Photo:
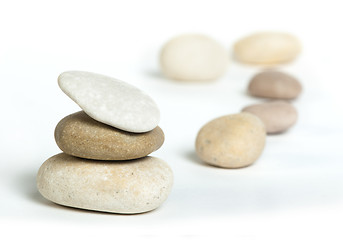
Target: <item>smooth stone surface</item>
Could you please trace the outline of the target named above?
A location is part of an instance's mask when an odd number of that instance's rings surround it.
[[[228,63],[228,55],[224,47],[219,44],[218,42],[207,36],[199,34],[186,34],[174,38],[165,44],[160,55],[160,63],[164,74],[169,78],[182,81],[207,81],[214,80],[222,76],[226,71]]]
[[[47,199],[58,204],[71,207],[97,211],[128,214],[140,213],[150,211],[160,206],[167,198],[171,190],[173,182],[173,174],[169,166],[163,161],[154,157],[147,157],[137,160],[116,162],[92,161],[74,157],[63,153],[60,153],[48,159],[40,168],[37,175],[37,186],[40,193]]]
[[[270,70],[271,71],[266,71],[256,74],[251,80],[248,87],[248,90],[251,95],[258,97],[280,99],[293,99],[299,96],[302,90],[302,87],[299,81],[294,77],[288,74],[282,72]]]
[[[266,134],[264,125],[260,119],[254,115],[249,113],[240,113],[220,117],[211,121],[202,127],[199,132],[196,139],[196,151],[198,156],[205,162],[211,165],[226,168],[239,168],[248,166],[255,162],[261,154],[265,145]]]
[[[284,63],[289,62],[293,60],[297,57],[301,50],[301,44],[297,38],[290,34],[281,32],[258,32],[242,39],[237,42],[234,46],[234,53],[237,60],[244,63],[253,64],[263,64],[270,65]]]
[[[159,124],[160,113],[158,107],[152,98],[137,88],[125,82],[113,78],[98,74],[87,72],[77,71],[63,72],[58,79],[59,85],[63,92],[73,100],[91,117],[98,121],[125,131],[134,132],[146,132],[155,128]]]
[[[264,103],[251,105],[244,108],[242,111],[251,113],[255,115],[261,119],[265,126],[267,133],[279,133],[285,131],[295,124],[297,120],[298,116],[297,112],[294,106],[286,101],[273,101]]]
[[[62,119],[57,125],[55,131],[55,139],[57,144],[62,151],[70,155],[83,158],[101,160],[126,160],[144,157],[155,151],[161,147],[164,141],[164,133],[159,126],[148,132],[142,133],[134,133],[126,132],[94,120],[82,111],[70,115]]]

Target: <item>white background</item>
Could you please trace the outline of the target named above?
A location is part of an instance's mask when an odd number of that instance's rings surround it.
[[[343,132],[342,95],[343,15],[339,0],[311,1],[292,0],[282,1],[241,0],[231,1],[148,1],[63,1],[6,1],[0,0],[0,57],[1,105],[0,144],[1,148],[0,189],[0,235],[9,238],[30,237],[50,239],[64,239],[70,237],[88,239],[115,238],[142,234],[146,238],[182,238],[191,239],[220,237],[228,239],[342,239],[343,201],[343,164],[342,141]],[[151,95],[159,105],[161,112],[161,125],[166,135],[165,145],[152,155],[166,160],[174,171],[175,183],[169,199],[158,209],[149,213],[129,216],[78,210],[55,205],[42,198],[36,190],[35,176],[40,165],[49,157],[60,152],[54,141],[53,134],[56,123],[65,116],[79,110],[78,106],[62,93],[57,84],[57,76],[65,70],[85,70],[104,74],[132,83]],[[261,101],[246,94],[247,84],[252,75],[261,70],[257,67],[247,66],[231,61],[227,74],[215,82],[203,84],[187,84],[165,79],[159,71],[158,56],[161,46],[170,38],[181,33],[196,32],[210,35],[225,46],[230,57],[233,43],[240,38],[257,30],[272,30],[289,31],[301,39],[304,49],[297,61],[279,68],[296,76],[304,85],[304,92],[294,103],[299,112],[299,122],[291,130],[281,135],[268,136],[264,153],[253,166],[236,170],[220,169],[202,164],[194,153],[194,143],[197,132],[206,122],[219,116],[239,112],[243,106]]]

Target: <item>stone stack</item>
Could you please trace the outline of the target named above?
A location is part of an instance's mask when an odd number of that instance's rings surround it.
[[[102,75],[86,72],[73,71],[62,73],[59,77],[58,82],[61,89],[84,110],[74,113],[62,119],[57,125],[55,131],[55,139],[58,146],[63,152],[52,157],[45,161],[38,171],[37,180],[37,186],[40,193],[49,200],[61,205],[84,209],[107,212],[130,214],[139,213],[150,211],[160,206],[167,198],[171,190],[173,182],[173,174],[169,166],[163,160],[148,155],[161,147],[164,141],[164,134],[161,128],[157,126],[159,119],[159,109],[153,100],[147,95],[138,89],[124,82]]]

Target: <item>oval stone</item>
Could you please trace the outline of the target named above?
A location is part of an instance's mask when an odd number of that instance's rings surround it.
[[[237,42],[234,46],[234,53],[237,60],[244,63],[253,64],[261,64],[270,65],[284,63],[291,61],[297,57],[301,50],[301,45],[298,39],[292,35],[287,33],[279,32],[258,32],[242,39]]]
[[[71,207],[97,211],[128,214],[140,213],[150,211],[160,206],[167,198],[171,190],[173,182],[173,174],[169,166],[163,161],[154,157],[147,157],[131,161],[112,162],[104,161],[92,161],[74,157],[63,153],[60,153],[48,159],[40,168],[37,175],[37,186],[40,193],[47,199],[58,204]]]
[[[302,87],[299,81],[294,77],[288,74],[279,71],[269,70],[256,74],[251,80],[248,87],[248,90],[251,95],[258,97],[280,99],[293,99],[299,96],[302,90]]]
[[[275,133],[279,133],[285,131],[295,124],[297,120],[298,116],[297,112],[294,106],[286,101],[273,101],[264,103],[251,105],[243,108],[242,112],[248,112],[253,114],[260,118],[264,124],[266,129],[266,132],[271,134]]]
[[[208,81],[217,79],[225,73],[228,63],[228,56],[225,48],[218,43],[218,42],[207,36],[199,34],[186,34],[174,38],[165,44],[160,55],[160,62],[163,73],[169,78],[182,81]]]
[[[149,132],[141,133],[134,133],[126,132],[94,120],[82,111],[70,115],[62,119],[57,125],[55,131],[55,139],[57,144],[62,151],[70,155],[83,158],[101,160],[126,160],[144,157],[155,151],[161,147],[164,141],[164,134],[161,128],[158,126]]]
[[[76,71],[69,71],[61,74],[58,79],[58,83],[63,92],[73,100],[91,117],[98,121],[125,131],[134,132],[146,132],[152,130],[158,125],[160,116],[159,110],[152,98],[137,88],[125,82],[113,78],[98,74],[88,72]]]
[[[199,132],[196,139],[196,151],[198,156],[205,162],[211,165],[226,168],[239,168],[248,166],[255,162],[261,154],[264,148],[266,135],[264,125],[260,119],[254,115],[249,113],[239,113],[220,117],[211,121],[202,127]]]

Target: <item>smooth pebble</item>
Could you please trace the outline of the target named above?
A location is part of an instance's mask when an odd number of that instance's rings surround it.
[[[281,32],[259,32],[243,38],[237,42],[234,46],[234,53],[237,60],[245,63],[252,64],[256,64],[271,65],[284,63],[289,62],[293,60],[297,57],[301,50],[301,45],[298,39],[294,36],[290,34]]]
[[[255,115],[260,118],[265,125],[266,129],[266,132],[271,134],[284,132],[296,123],[298,116],[297,111],[293,105],[286,101],[272,101],[267,103],[256,104],[245,107],[242,111],[251,113]]]
[[[98,121],[125,131],[134,132],[146,132],[155,128],[159,124],[160,113],[158,107],[152,98],[137,88],[125,82],[113,78],[98,74],[88,72],[76,71],[69,71],[61,74],[58,79],[59,85],[63,92],[78,104],[89,116]]]
[[[257,97],[279,99],[293,99],[298,97],[302,91],[302,87],[299,81],[294,77],[288,74],[278,71],[273,70],[269,70],[257,74],[252,78],[248,86],[248,90],[250,94]]]
[[[173,174],[169,166],[163,161],[154,157],[146,157],[141,159],[130,161],[113,162],[103,161],[92,161],[74,157],[63,153],[51,157],[45,161],[38,171],[37,178],[37,186],[40,193],[47,199],[58,204],[71,207],[97,211],[128,214],[140,213],[150,211],[160,206],[167,198],[171,190],[173,182]]]
[[[57,144],[62,151],[70,155],[83,158],[101,160],[126,160],[144,157],[160,148],[164,141],[164,133],[159,126],[148,132],[142,133],[132,133],[123,131],[97,121],[88,116],[85,112],[81,111],[70,115],[62,119],[57,125],[55,131],[55,139]]]
[[[207,36],[199,34],[186,34],[174,38],[165,44],[160,55],[160,62],[163,73],[169,78],[182,81],[209,81],[214,80],[220,77],[225,73],[228,63],[228,55],[224,47],[219,44],[218,42]]]
[[[241,113],[237,114],[228,115],[217,118],[211,121],[202,127],[199,132],[196,139],[196,151],[198,156],[205,162],[211,165],[226,168],[239,168],[248,166],[255,162],[259,157],[264,149],[266,134],[264,125],[260,119],[254,115],[249,113]]]

